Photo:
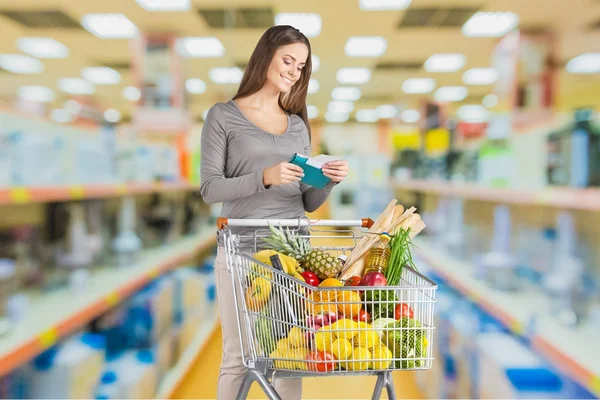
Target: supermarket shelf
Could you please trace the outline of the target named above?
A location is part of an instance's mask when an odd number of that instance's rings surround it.
[[[198,185],[186,182],[165,182],[163,183],[135,184],[80,185],[48,187],[20,187],[0,188],[0,205],[35,203],[101,198],[116,197],[126,195],[132,195],[197,189]]]
[[[30,294],[30,306],[24,319],[14,326],[10,333],[0,339],[0,377],[26,362],[54,344],[59,340],[108,310],[163,273],[182,264],[197,252],[207,250],[216,244],[216,235],[209,228],[204,233],[183,239],[173,244],[160,248],[147,250],[141,253],[138,263],[130,267],[105,267],[94,270],[85,290],[77,294],[66,288],[43,294],[39,293]]]
[[[217,312],[213,311],[212,313],[199,328],[195,338],[186,350],[179,361],[176,366],[169,371],[160,384],[156,397],[158,399],[170,399],[181,384],[203,350],[208,341],[219,327],[219,316]]]
[[[597,334],[591,326],[582,325],[576,329],[568,329],[558,324],[550,314],[550,307],[547,297],[533,287],[516,293],[506,293],[492,289],[484,282],[474,278],[473,265],[453,258],[443,253],[423,239],[416,238],[414,242],[416,254],[437,274],[451,286],[505,324],[515,334],[529,338],[534,348],[547,358],[555,367],[585,387],[597,396],[600,396],[600,364],[597,359],[600,352],[600,343],[597,339]]]
[[[510,204],[516,204],[546,206],[593,211],[600,211],[600,189],[582,189],[563,187],[552,187],[544,189],[534,190],[486,187],[473,184],[453,183],[445,181],[411,180],[401,181],[392,181],[392,187],[399,190],[405,190],[449,196],[460,197],[467,199],[496,202]]]

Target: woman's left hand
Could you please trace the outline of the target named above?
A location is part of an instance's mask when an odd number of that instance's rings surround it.
[[[349,166],[347,160],[337,160],[339,161],[334,161],[324,164],[322,170],[324,175],[331,179],[333,182],[338,183],[343,181],[347,176],[349,172]]]

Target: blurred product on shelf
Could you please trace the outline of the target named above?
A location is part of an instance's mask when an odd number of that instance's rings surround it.
[[[485,280],[489,286],[499,290],[508,291],[512,291],[519,290],[519,281],[516,273],[517,265],[516,259],[513,255],[511,235],[512,225],[510,210],[507,206],[498,206],[494,208],[494,214],[493,237],[488,251],[478,256],[476,262],[476,270],[475,274],[478,279]]]
[[[92,397],[98,399],[147,399],[154,398],[159,382],[159,371],[157,361],[154,352],[147,350],[132,350],[113,355],[107,358],[104,367],[104,371],[101,377],[96,383]]]
[[[577,256],[576,247],[577,238],[572,215],[562,211],[558,216],[557,223],[557,236],[556,245],[552,253],[553,257],[543,278],[543,286],[551,300],[551,307],[555,316],[560,323],[567,326],[577,325],[585,316],[590,298],[584,285],[585,276],[587,271],[583,260]]]
[[[28,398],[61,398],[65,399],[90,398],[101,376],[104,362],[106,345],[103,336],[86,333],[75,335],[54,346],[42,354],[38,356],[24,367],[24,377],[27,382],[28,392]]]
[[[210,257],[196,267],[183,267],[159,277],[73,335],[60,341],[29,362],[0,378],[0,398],[58,398],[137,399],[154,398],[162,383],[190,348],[200,331],[206,330],[206,324],[215,324],[216,292],[214,278],[214,257]]]
[[[118,222],[118,235],[114,240],[112,244],[113,250],[117,257],[117,264],[120,266],[127,266],[136,262],[137,255],[142,247],[141,241],[136,232],[136,228],[137,214],[135,200],[131,197],[124,197],[119,211]]]
[[[175,143],[151,141],[129,135],[116,135],[114,127],[104,126],[95,130],[67,126],[11,114],[5,111],[0,111],[3,124],[0,134],[0,157],[0,172],[0,187],[23,186],[53,186],[131,183],[174,182],[184,180],[181,162],[181,150]],[[193,171],[200,166],[198,158],[188,157],[186,162],[195,164],[185,166],[188,170]]]
[[[547,123],[546,127],[534,129],[529,132],[519,132],[519,136],[495,137],[489,131],[487,139],[479,136],[472,138],[461,133],[460,140],[451,120],[446,123],[450,137],[447,147],[439,147],[435,154],[428,150],[420,137],[416,142],[406,139],[411,134],[394,133],[395,154],[391,166],[391,175],[398,181],[410,179],[440,181],[449,181],[458,183],[473,182],[486,187],[516,187],[529,188],[547,185],[579,188],[600,187],[600,131],[599,124],[592,108],[581,108],[574,111],[570,121],[561,117]],[[533,142],[522,139],[524,134],[537,138],[534,143],[545,143],[545,146],[534,147]],[[436,130],[430,130],[419,134],[426,138]],[[485,130],[496,129],[494,124],[490,123]],[[533,158],[528,155],[535,153]]]
[[[0,258],[0,338],[8,333],[11,327],[11,317],[9,307],[9,303],[14,294],[16,293],[17,287],[15,264],[13,260]]]
[[[426,263],[420,263],[428,275],[433,277],[440,286],[437,293],[436,338],[433,348],[434,367],[417,376],[417,382],[422,389],[426,398],[434,399],[441,398],[510,398],[517,399],[540,398],[596,398],[580,385],[568,377],[559,373],[530,347],[525,339],[515,336],[499,321],[445,284],[442,278],[426,268]]]
[[[583,108],[575,110],[572,122],[567,126],[549,135],[547,141],[548,154],[547,169],[548,184],[555,185],[577,187],[582,188],[596,186],[600,186],[600,129],[594,119],[594,108]]]

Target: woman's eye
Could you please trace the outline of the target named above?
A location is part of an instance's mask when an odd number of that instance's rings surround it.
[[[284,61],[285,65],[290,65],[291,63],[285,60]]]

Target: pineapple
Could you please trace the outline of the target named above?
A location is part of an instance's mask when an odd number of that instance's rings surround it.
[[[337,277],[343,266],[342,261],[326,252],[321,250],[312,248],[308,239],[300,237],[297,233],[290,231],[288,227],[285,232],[282,227],[279,229],[270,225],[269,227],[272,233],[270,237],[263,239],[271,249],[294,258],[299,261],[301,267],[304,269],[314,273],[322,280],[329,278]]]

